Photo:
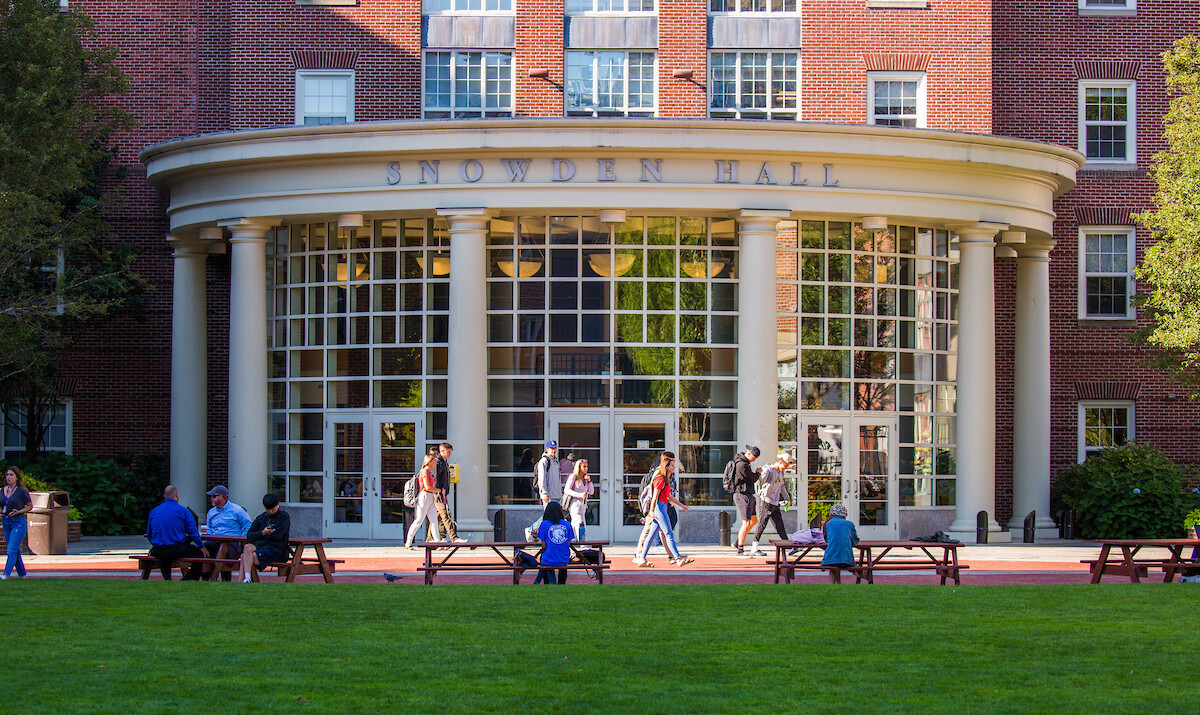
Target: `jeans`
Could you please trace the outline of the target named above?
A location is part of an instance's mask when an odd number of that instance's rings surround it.
[[[655,507],[651,514],[653,521],[657,523],[658,528],[664,534],[668,551],[672,558],[679,559],[680,555],[676,545],[666,506],[663,502],[655,502]],[[638,556],[639,560],[646,560],[652,539],[647,537]]]
[[[678,522],[677,514],[674,505],[667,506],[667,511],[670,522],[673,529]],[[649,539],[650,547],[651,549],[661,542],[660,533],[657,529],[651,533]]]
[[[534,584],[543,583],[554,585],[567,584],[567,569],[541,568],[535,579]],[[557,572],[557,580],[556,577],[556,570]]]
[[[150,555],[159,559],[160,572],[164,581],[171,581],[171,565],[173,561],[183,558],[202,558],[206,556],[205,552],[198,546],[189,541],[185,541],[176,544],[164,545],[152,545],[149,551]],[[199,564],[193,564],[183,570],[183,580],[200,580],[204,568]]]
[[[3,532],[6,543],[7,558],[3,576],[9,577],[15,566],[18,577],[25,577],[26,571],[21,554],[21,549],[27,533],[27,520],[25,515],[14,517],[2,517]]]

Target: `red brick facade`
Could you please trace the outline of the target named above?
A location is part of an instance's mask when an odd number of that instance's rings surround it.
[[[1137,438],[1158,444],[1179,460],[1196,463],[1197,411],[1174,386],[1139,365],[1140,353],[1123,340],[1136,326],[1082,324],[1077,316],[1077,216],[1108,209],[1107,216],[1147,209],[1154,188],[1145,171],[1154,153],[1163,148],[1158,126],[1167,102],[1160,57],[1176,37],[1196,30],[1200,10],[1195,4],[1168,0],[1139,0],[1135,16],[1081,17],[1075,0],[1036,3],[1013,0],[930,0],[924,9],[869,8],[866,0],[798,0],[804,41],[799,49],[801,118],[810,121],[862,123],[867,120],[867,71],[925,71],[928,126],[1077,146],[1077,79],[1117,71],[1137,77],[1138,166],[1133,171],[1081,171],[1078,188],[1058,201],[1052,280],[1053,463],[1056,469],[1075,460],[1078,430],[1076,383],[1137,382]],[[169,451],[172,251],[165,242],[164,198],[149,187],[135,153],[149,143],[197,134],[294,123],[296,57],[337,57],[354,68],[354,116],[357,121],[415,119],[421,112],[422,18],[420,0],[361,0],[354,6],[300,6],[293,0],[178,0],[149,3],[121,0],[72,1],[94,18],[103,40],[121,48],[120,64],[134,84],[122,102],[139,120],[138,128],[118,137],[119,162],[129,170],[111,217],[122,238],[140,246],[138,269],[154,287],[143,312],[114,320],[80,337],[66,370],[81,379],[73,402],[75,452]],[[661,117],[705,117],[709,23],[704,0],[658,0],[657,105]],[[563,115],[564,29],[562,0],[514,0],[513,99],[516,116]],[[229,257],[209,258],[209,481],[219,480],[225,469]],[[997,505],[1001,524],[1010,517],[1014,261],[997,259]],[[532,69],[548,70],[546,78],[529,76]],[[690,68],[694,82],[674,75]]]

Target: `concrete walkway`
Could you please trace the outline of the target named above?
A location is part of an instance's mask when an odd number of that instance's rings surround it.
[[[1099,547],[1088,541],[1052,541],[1036,544],[969,545],[959,550],[959,562],[970,566],[962,575],[963,585],[1046,584],[1088,583],[1088,567],[1079,560],[1097,557]],[[682,569],[670,565],[662,552],[650,554],[655,568],[640,568],[632,563],[634,546],[626,544],[606,548],[613,567],[605,576],[606,583],[773,583],[773,571],[764,558],[737,558],[730,547],[682,544],[680,549],[696,560]],[[147,541],[141,536],[85,537],[82,541],[69,544],[67,555],[24,556],[28,568],[34,577],[80,577],[138,579],[136,563],[127,556],[146,553]],[[420,584],[424,580],[416,570],[423,560],[423,551],[407,551],[399,541],[336,540],[325,548],[329,558],[345,559],[334,579],[339,583],[384,583],[383,572],[403,575],[398,584]],[[511,583],[511,576],[492,572],[439,574],[437,583]],[[897,583],[938,584],[938,579],[934,572],[880,572],[876,574],[876,584]],[[822,583],[828,581],[824,573],[798,573],[796,583]],[[595,583],[578,572],[572,574],[572,583]],[[304,576],[301,582],[320,582],[320,576]],[[1150,581],[1161,581],[1161,577],[1152,571]],[[1108,577],[1105,582],[1118,582],[1116,578]]]

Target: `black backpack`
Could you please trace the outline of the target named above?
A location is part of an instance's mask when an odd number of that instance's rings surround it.
[[[723,489],[728,493],[733,494],[736,487],[734,461],[730,460],[725,467],[722,482]]]

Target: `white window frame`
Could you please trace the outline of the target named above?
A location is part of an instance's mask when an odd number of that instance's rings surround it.
[[[713,0],[706,0],[709,16],[735,15],[742,15],[757,16],[761,15],[784,16],[799,16],[801,12],[800,8],[802,0],[792,0],[795,6],[795,10],[776,10],[772,7],[778,0],[752,0],[762,4],[764,9],[743,9],[742,5],[749,0],[726,0],[734,5],[732,10],[712,10]]]
[[[1084,16],[1088,15],[1095,16],[1134,16],[1136,12],[1136,0],[1125,0],[1119,3],[1098,2],[1097,0],[1078,0],[1079,15]]]
[[[1089,400],[1078,402],[1078,445],[1077,462],[1082,463],[1090,452],[1096,452],[1106,447],[1087,447],[1086,442],[1086,432],[1087,428],[1086,417],[1087,410],[1096,408],[1124,410],[1127,412],[1127,427],[1126,444],[1135,442],[1136,434],[1136,409],[1135,402],[1131,400],[1113,400],[1107,401]]]
[[[708,113],[710,118],[763,119],[781,121],[799,121],[801,117],[799,104],[800,84],[800,57],[798,51],[765,49],[757,50],[709,50]],[[763,108],[747,107],[743,106],[744,98],[741,90],[744,85],[743,66],[744,56],[750,53],[761,53],[767,55],[767,69],[768,103],[775,96],[772,87],[774,80],[771,75],[773,58],[778,55],[790,55],[794,57],[795,83],[795,94],[792,107],[767,107]],[[733,54],[737,55],[736,68],[736,107],[713,107],[714,97],[713,89],[717,85],[713,74],[716,69],[714,56],[720,54]],[[790,117],[778,117],[772,115],[788,115],[794,115]]]
[[[311,80],[316,80],[334,78],[347,80],[347,108],[345,123],[351,123],[355,121],[354,112],[355,74],[354,70],[338,69],[305,69],[296,71],[295,116],[295,124],[304,126],[306,117],[333,116],[319,113],[309,115],[305,110],[304,104],[305,98],[305,83]]]
[[[1130,301],[1136,292],[1134,269],[1136,261],[1136,228],[1129,226],[1080,226],[1078,230],[1078,316],[1080,320],[1095,321],[1123,321],[1135,319],[1136,313]],[[1087,236],[1097,234],[1121,234],[1126,236],[1126,269],[1124,273],[1097,271],[1089,272],[1086,265],[1087,245]],[[1126,309],[1123,315],[1093,315],[1088,312],[1087,297],[1087,277],[1113,277],[1123,275],[1126,281]]]
[[[1091,123],[1099,126],[1126,126],[1126,150],[1124,158],[1087,158],[1086,166],[1106,166],[1134,168],[1137,162],[1137,152],[1136,131],[1137,123],[1136,80],[1114,80],[1096,79],[1094,80],[1080,80],[1078,90],[1078,150],[1087,157],[1087,130],[1089,123],[1086,119],[1086,94],[1088,89],[1118,88],[1127,90],[1127,120],[1123,122],[1099,121]]]
[[[434,15],[514,15],[514,0],[446,0],[442,3],[437,3],[424,0],[421,4],[422,8],[422,14],[427,16]],[[449,8],[434,7],[435,4],[449,4]],[[478,4],[480,8],[470,8],[474,4]],[[507,8],[499,7],[507,3]],[[498,6],[490,9],[488,5]]]
[[[477,113],[481,116],[472,118],[508,117],[513,115],[515,83],[514,78],[514,57],[512,51],[486,50],[473,50],[442,48],[428,48],[422,53],[421,64],[421,102],[422,118],[428,117],[430,113],[450,113],[451,119],[464,118],[456,115],[460,113],[473,114]],[[449,71],[450,75],[449,107],[428,106],[426,102],[427,95],[425,90],[427,79],[428,59],[429,55],[448,53],[450,57]],[[455,104],[458,93],[456,89],[456,69],[459,65],[459,58],[470,55],[478,55],[480,62],[480,105],[460,107]],[[504,107],[486,107],[487,87],[487,57],[491,54],[508,56],[508,105]]]
[[[54,418],[63,413],[65,419],[64,430],[64,444],[60,446],[48,444],[43,445],[45,451],[59,452],[68,455],[72,454],[72,447],[73,401],[67,398],[62,401],[59,409],[55,411]],[[6,416],[0,413],[0,459],[8,459],[8,453],[17,451],[24,452],[25,443],[13,444],[8,444],[6,438],[8,430]]]
[[[883,82],[917,82],[916,97],[917,104],[915,122],[915,128],[923,128],[927,127],[926,72],[890,72],[872,71],[867,73],[868,90],[867,95],[867,117],[869,125],[878,125],[877,120],[883,116],[875,114],[876,84]]]
[[[623,102],[620,106],[602,108],[597,105],[574,107],[567,106],[571,94],[570,83],[576,81],[567,76],[565,83],[566,87],[564,93],[564,116],[657,117],[658,81],[658,53],[651,49],[610,50],[606,49],[569,49],[564,58],[564,72],[570,73],[572,65],[569,55],[590,53],[592,57],[592,72],[590,94],[594,101],[598,94],[600,54],[620,54],[624,56],[622,67]],[[628,102],[630,95],[630,69],[629,56],[634,53],[650,54],[653,59],[650,68],[651,94],[651,104],[647,107],[630,107]]]
[[[599,15],[603,16],[616,15],[627,15],[642,16],[655,13],[657,9],[657,0],[573,0],[566,0],[564,12],[565,16],[590,15]],[[597,5],[620,5],[620,8],[611,8],[597,9]],[[577,3],[589,5],[587,9],[580,9],[572,6]]]

